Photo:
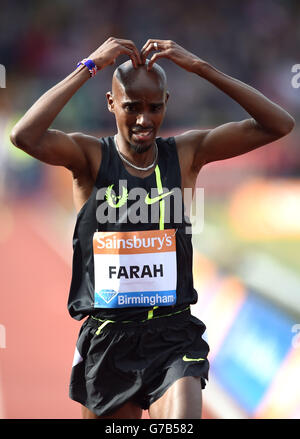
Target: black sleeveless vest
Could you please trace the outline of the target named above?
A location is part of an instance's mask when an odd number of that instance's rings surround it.
[[[73,238],[73,253],[72,276],[68,302],[68,309],[71,316],[78,321],[88,315],[94,315],[101,319],[126,320],[139,320],[153,307],[147,306],[120,308],[94,308],[94,269],[93,236],[95,232],[122,231],[135,231],[159,229],[161,219],[159,211],[159,202],[149,205],[149,221],[133,223],[129,221],[131,209],[136,209],[136,202],[138,198],[128,196],[125,208],[110,209],[105,198],[108,188],[110,194],[114,192],[114,202],[119,202],[124,194],[122,186],[127,187],[127,193],[134,193],[134,189],[142,188],[154,198],[157,187],[157,181],[155,172],[144,178],[132,176],[126,169],[116,150],[113,137],[100,138],[102,149],[102,159],[100,167],[91,195],[78,213]],[[193,286],[192,264],[193,254],[190,229],[191,225],[184,211],[184,205],[181,192],[181,176],[179,163],[174,136],[163,140],[160,136],[156,140],[158,148],[158,165],[160,173],[161,182],[164,192],[175,190],[180,193],[180,204],[177,200],[175,213],[175,196],[166,196],[168,208],[164,216],[164,229],[176,229],[176,254],[177,272],[176,305],[159,307],[158,313],[165,314],[179,310],[197,301],[197,293]],[[110,214],[115,215],[112,220]],[[188,227],[190,232],[186,233]]]

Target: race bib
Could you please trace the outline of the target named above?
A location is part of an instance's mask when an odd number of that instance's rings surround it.
[[[170,306],[176,303],[177,268],[176,257],[176,251],[175,228],[166,230],[156,230],[132,232],[95,232],[93,237],[95,293],[94,308],[111,308],[159,306]]]

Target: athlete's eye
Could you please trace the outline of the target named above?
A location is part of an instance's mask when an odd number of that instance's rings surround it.
[[[162,104],[155,104],[151,106],[152,113],[153,112],[157,112],[161,110],[162,108]]]
[[[126,104],[124,107],[125,111],[128,112],[135,112],[137,109],[136,104]]]

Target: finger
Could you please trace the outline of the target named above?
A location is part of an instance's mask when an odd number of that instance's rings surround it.
[[[137,69],[139,64],[138,60],[137,60],[136,56],[132,50],[130,54],[129,55],[129,56],[132,62],[134,68]]]
[[[164,42],[163,40],[148,40],[148,41],[141,51],[143,61],[145,62],[145,60],[149,54],[150,52],[160,50],[158,51],[162,51],[165,49]]]
[[[148,56],[151,52],[155,50],[154,44],[154,42],[152,47],[152,42],[151,45],[150,45],[144,49],[141,53],[141,55],[143,63],[145,63],[145,61]]]
[[[151,51],[155,49],[154,48],[152,49],[150,45],[149,47],[145,49],[141,52],[141,57],[144,65],[146,59]]]
[[[135,53],[133,50],[128,48],[129,47],[124,46],[123,47],[120,52],[120,54],[127,54],[130,58],[132,61],[134,68],[137,68],[139,63]]]
[[[142,64],[142,62],[143,64],[142,59],[138,50],[135,45],[133,45],[132,50],[133,50],[137,60],[138,64]]]
[[[143,60],[144,59],[146,58],[151,51],[155,50],[154,42],[155,44],[155,42],[150,40],[142,49],[141,52]]]
[[[154,54],[149,61],[149,63],[147,65],[147,69],[148,71],[151,70],[153,65],[157,59],[163,58],[167,58],[169,57],[167,52],[166,51],[162,51]]]
[[[126,47],[134,51],[138,64],[142,64],[142,60],[139,52],[136,46],[133,41],[129,40],[120,40],[121,44]]]
[[[147,41],[142,48],[141,51],[145,50],[147,47],[155,42],[157,42],[159,44],[163,44],[164,40],[154,39],[148,39]]]
[[[147,47],[152,45],[156,42],[160,48],[165,48],[167,42],[166,40],[154,39],[149,39],[144,45],[141,50],[142,51],[144,51]]]

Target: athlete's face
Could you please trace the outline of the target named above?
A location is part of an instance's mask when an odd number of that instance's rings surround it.
[[[136,152],[142,153],[148,150],[154,142],[165,115],[168,94],[160,82],[154,75],[150,76],[146,71],[142,71],[129,86],[128,83],[125,87],[116,80],[113,84],[113,91],[108,93],[107,96],[109,110],[113,112],[115,116],[118,132],[129,146]]]

